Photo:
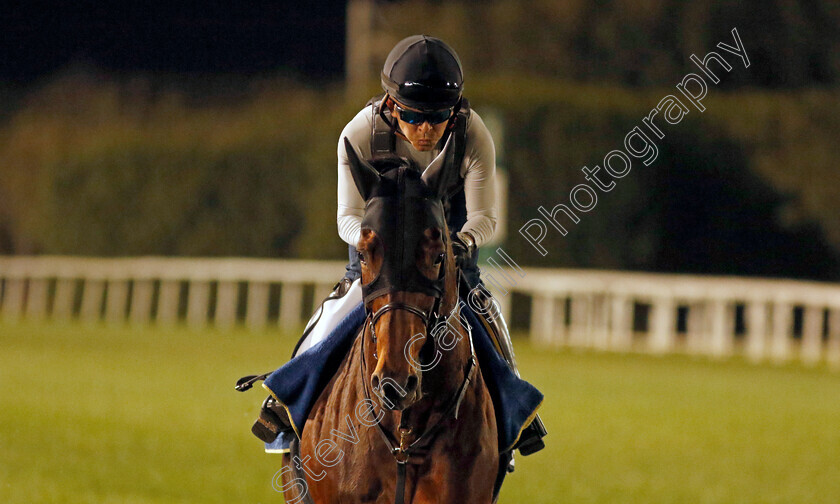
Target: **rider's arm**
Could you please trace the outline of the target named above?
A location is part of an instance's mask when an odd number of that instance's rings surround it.
[[[497,217],[495,202],[495,149],[492,137],[479,115],[473,110],[470,115],[470,121],[467,132],[467,142],[465,155],[462,171],[464,178],[464,184],[467,214],[467,220],[461,231],[470,233],[475,240],[476,246],[480,246],[490,240],[495,232]]]
[[[346,136],[359,153],[362,159],[370,159],[370,132],[371,116],[370,107],[366,107],[346,125],[340,136],[337,149],[338,161],[337,223],[339,236],[348,244],[355,246],[360,238],[361,223],[364,212],[365,203],[354,182],[350,169],[344,145],[344,140]]]

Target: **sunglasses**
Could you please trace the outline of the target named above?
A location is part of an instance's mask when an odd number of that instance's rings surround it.
[[[399,113],[399,119],[412,125],[419,125],[427,122],[432,125],[439,124],[446,121],[452,116],[453,108],[441,109],[439,110],[423,112],[405,109],[399,105],[395,104],[395,108]]]

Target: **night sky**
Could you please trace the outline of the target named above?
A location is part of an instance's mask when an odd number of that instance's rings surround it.
[[[143,72],[234,73],[248,75],[289,71],[321,81],[339,78],[343,75],[346,1],[296,2],[257,0],[205,0],[191,5],[151,2],[119,2],[116,6],[103,2],[26,2],[11,9],[5,8],[0,18],[0,78],[6,84],[28,85],[72,63],[92,64],[107,71],[120,73]]]

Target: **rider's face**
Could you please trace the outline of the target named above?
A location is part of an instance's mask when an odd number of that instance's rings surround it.
[[[398,119],[398,124],[401,131],[415,149],[419,151],[428,151],[432,150],[445,133],[448,122],[447,120],[437,124],[430,124],[428,121],[421,124],[410,124],[399,119],[399,110],[394,109],[393,116]],[[401,106],[405,109],[415,110],[408,107]]]

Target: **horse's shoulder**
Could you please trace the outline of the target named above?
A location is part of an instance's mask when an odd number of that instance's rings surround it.
[[[354,381],[359,375],[358,367],[360,359],[360,338],[356,338],[351,348],[340,364],[335,374],[324,388],[311,410],[307,424],[310,425],[310,420],[317,420],[311,425],[320,425],[322,430],[330,431],[335,425],[336,419],[340,419],[349,407],[354,407],[358,400],[359,391]],[[304,427],[304,437],[306,437],[306,427]]]

